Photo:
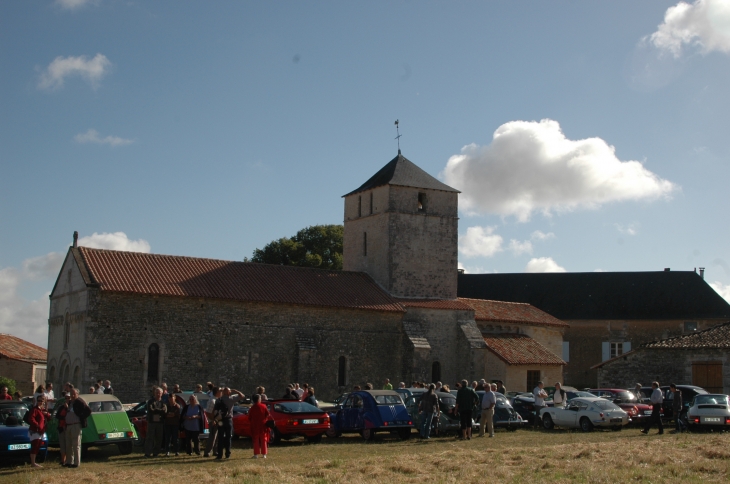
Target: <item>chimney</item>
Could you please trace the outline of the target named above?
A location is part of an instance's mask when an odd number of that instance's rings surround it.
[[[78,232],[76,231],[74,231],[73,236],[73,248],[77,248],[78,246]]]
[[[700,267],[699,270],[700,277],[704,280],[704,275],[705,269],[704,267]]]
[[[670,268],[664,268],[664,272],[670,272]]]

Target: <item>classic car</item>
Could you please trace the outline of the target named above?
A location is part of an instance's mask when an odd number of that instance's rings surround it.
[[[548,407],[541,410],[540,414],[544,428],[549,430],[557,426],[568,428],[579,428],[584,431],[590,431],[595,427],[610,428],[614,430],[620,430],[629,423],[628,414],[614,403],[603,398],[597,397],[582,397],[570,400],[567,407]]]
[[[669,386],[661,386],[660,388],[663,398],[661,413],[662,420],[670,420],[673,415],[673,405],[674,393],[671,391]],[[682,392],[684,413],[689,407],[689,403],[695,395],[708,394],[708,392],[701,387],[690,385],[677,385],[677,389]],[[641,394],[644,395],[643,402],[649,404],[651,407],[650,399],[653,389],[652,387],[640,387]]]
[[[651,418],[652,410],[652,406],[648,404],[640,402],[634,393],[622,389],[604,388],[599,389],[591,389],[590,393],[602,398],[612,401],[626,412],[629,416],[632,424],[644,425],[647,420]]]
[[[306,402],[290,400],[269,400],[263,402],[267,407],[275,423],[275,428],[271,429],[270,442],[277,445],[282,439],[289,440],[300,436],[313,443],[318,443],[330,427],[330,417],[326,412]],[[234,435],[241,437],[251,437],[251,432],[248,411],[233,414],[233,427]]]
[[[328,437],[336,437],[344,433],[358,432],[366,440],[372,440],[376,432],[386,431],[398,434],[401,439],[409,439],[415,423],[408,413],[407,409],[398,393],[391,390],[370,390],[352,392],[345,401],[342,407],[334,415],[331,422],[331,426],[327,433]]]
[[[132,452],[137,436],[135,429],[124,411],[121,403],[118,398],[113,395],[97,394],[84,394],[79,397],[88,404],[92,412],[87,421],[87,427],[82,429],[82,449],[85,450],[93,446],[116,445],[122,454],[128,454]],[[50,446],[58,447],[58,437],[57,420],[51,419],[47,428],[47,432]]]
[[[535,400],[532,393],[523,393],[507,399],[515,411],[520,416],[526,424],[534,424],[535,414],[536,413],[534,404]],[[546,398],[545,403],[547,407],[552,407],[553,403],[552,400],[547,400]]]
[[[705,429],[730,430],[730,404],[728,400],[728,395],[720,394],[701,394],[696,396],[690,401],[687,416],[687,422],[690,430],[696,430]]]
[[[525,426],[526,422],[515,410],[510,403],[506,396],[502,395],[501,393],[495,392],[496,398],[496,404],[494,411],[493,423],[495,428],[504,428],[513,431]],[[476,426],[481,425],[481,408],[474,412]],[[477,391],[481,401],[486,391]]]
[[[4,401],[0,403],[0,461],[4,462],[18,458],[26,459],[29,455],[31,446],[28,425],[23,422],[23,417],[28,410],[27,406],[21,402],[17,401]],[[44,435],[40,450],[36,458],[37,462],[42,462],[46,459],[48,448],[48,442],[47,435]]]
[[[451,393],[443,392],[436,392],[439,399],[439,406],[440,414],[438,420],[434,419],[432,422],[432,435],[439,435],[451,432],[458,432],[460,429],[460,422],[459,417],[453,415],[453,410],[456,402],[455,398]],[[412,421],[420,425],[419,405],[422,398],[427,390],[420,388],[395,389],[400,394],[404,401]]]

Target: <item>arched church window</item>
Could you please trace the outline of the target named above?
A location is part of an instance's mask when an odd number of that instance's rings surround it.
[[[72,382],[76,388],[80,388],[81,387],[80,368],[79,366],[76,366],[73,373],[73,378]]]
[[[363,256],[367,256],[367,232],[363,232]]]
[[[147,381],[157,381],[159,376],[159,345],[153,342],[148,348],[148,362]]]
[[[66,313],[64,318],[63,335],[64,349],[67,349],[68,347],[69,340],[70,336],[70,317],[68,313]]]
[[[347,384],[346,380],[347,360],[345,356],[340,356],[338,363],[338,386],[343,387]]]
[[[433,382],[437,382],[441,380],[441,367],[440,362],[436,361],[435,360],[432,364],[432,376],[431,381]]]
[[[51,366],[48,376],[48,382],[55,383],[55,374],[56,370],[55,366]]]

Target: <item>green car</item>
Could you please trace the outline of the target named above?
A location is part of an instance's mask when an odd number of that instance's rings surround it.
[[[112,395],[98,394],[84,394],[79,397],[89,405],[92,412],[87,421],[87,427],[82,429],[82,450],[92,446],[117,445],[121,454],[130,454],[133,450],[133,443],[137,438],[136,432],[118,398]],[[58,439],[57,420],[52,418],[47,427],[47,433],[50,446],[58,447]]]

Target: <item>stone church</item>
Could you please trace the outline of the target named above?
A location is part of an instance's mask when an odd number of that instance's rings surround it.
[[[563,335],[569,325],[528,304],[457,298],[458,191],[440,182],[399,154],[359,188],[344,196],[344,271],[337,271],[96,249],[77,246],[75,237],[50,296],[48,359],[48,379],[57,384],[68,381],[84,389],[98,379],[110,379],[121,401],[136,401],[146,397],[151,384],[178,383],[186,389],[207,381],[222,383],[249,393],[258,385],[265,385],[269,397],[279,397],[288,382],[310,383],[321,400],[331,398],[356,384],[373,383],[378,389],[388,377],[392,382],[439,381],[452,384],[461,379],[502,379],[509,390],[528,390],[541,378],[551,384],[563,379]]]

